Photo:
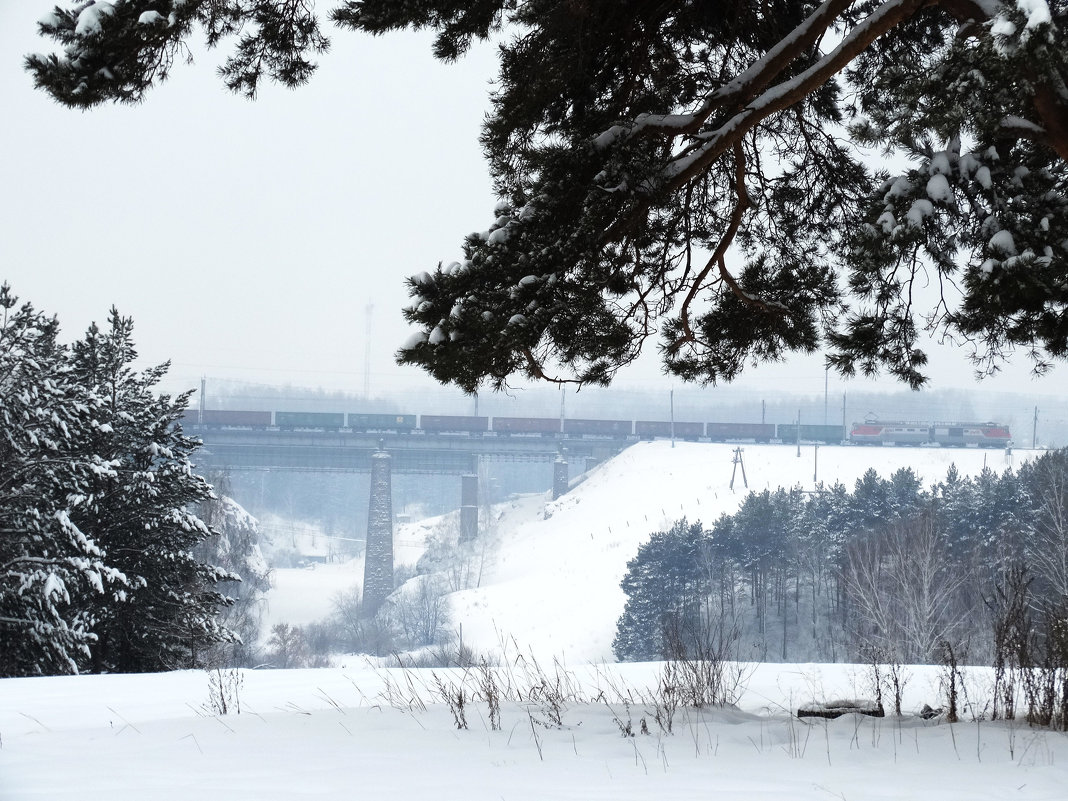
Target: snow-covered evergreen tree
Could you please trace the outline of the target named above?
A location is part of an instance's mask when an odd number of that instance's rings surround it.
[[[71,349],[58,343],[59,323],[18,300],[5,284],[0,289],[0,639],[0,675],[32,675],[76,672],[80,670],[133,671],[197,665],[206,646],[233,638],[216,617],[219,610],[230,602],[215,585],[237,577],[194,556],[193,549],[214,533],[193,511],[191,506],[213,497],[209,484],[195,474],[189,457],[200,443],[183,435],[178,422],[188,401],[188,393],[173,398],[154,391],[167,366],[135,372],[131,321],[113,310],[105,332],[95,325]]]
[[[625,660],[653,660],[665,658],[669,653],[665,637],[670,625],[692,630],[698,624],[700,607],[709,590],[708,581],[701,568],[701,547],[708,536],[699,522],[689,523],[684,519],[678,521],[667,531],[654,533],[627,565],[628,571],[620,585],[628,597],[623,614],[617,624],[617,633],[613,643],[613,650],[618,658]]]
[[[105,331],[92,324],[84,338],[73,345],[71,369],[92,415],[90,430],[80,448],[105,460],[114,469],[93,475],[85,491],[86,500],[72,513],[72,520],[103,549],[108,564],[126,575],[126,585],[99,596],[80,599],[92,613],[91,657],[84,664],[93,671],[135,672],[198,666],[207,648],[232,636],[218,621],[215,614],[230,601],[216,589],[217,583],[234,577],[226,570],[199,561],[192,550],[213,533],[191,508],[213,496],[209,484],[193,470],[190,457],[199,442],[185,435],[177,424],[188,402],[188,393],[173,397],[156,393],[155,387],[168,368],[166,364],[139,372],[131,367],[137,356],[132,339],[133,322],[112,309]]]
[[[102,597],[105,590],[123,586],[119,573],[105,566],[101,549],[71,520],[71,511],[84,506],[90,475],[109,476],[113,470],[105,462],[77,452],[78,441],[88,420],[87,407],[76,398],[65,348],[57,343],[58,323],[16,299],[6,284],[0,287],[0,642],[0,676],[75,673],[93,638],[84,599]]]

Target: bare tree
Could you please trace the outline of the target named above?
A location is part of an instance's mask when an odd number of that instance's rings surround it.
[[[417,648],[440,643],[449,620],[448,603],[442,582],[438,576],[425,575],[414,578],[390,598],[391,616],[400,630],[408,648]]]
[[[855,614],[855,635],[864,643],[876,646],[907,662],[925,662],[933,658],[940,641],[958,641],[967,612],[958,601],[965,574],[950,567],[946,557],[943,537],[930,513],[922,514],[895,522],[858,541],[847,549],[847,559],[843,580]]]
[[[479,586],[487,555],[488,540],[484,529],[487,525],[495,530],[495,521],[489,522],[492,516],[483,511],[480,517],[480,535],[472,540],[462,542],[458,515],[453,514],[446,517],[437,525],[427,540],[427,549],[417,566],[418,574],[437,574],[444,579],[447,592],[455,592]]]
[[[1049,585],[1050,593],[1062,599],[1068,599],[1068,471],[1063,458],[1045,458],[1036,465],[1037,478],[1033,499],[1035,512],[1027,548],[1029,565],[1034,574]]]
[[[301,628],[292,626],[287,623],[278,623],[272,629],[272,634],[267,644],[269,649],[268,658],[272,666],[282,669],[305,667],[307,659],[307,648]]]

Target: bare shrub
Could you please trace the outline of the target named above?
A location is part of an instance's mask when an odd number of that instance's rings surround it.
[[[307,646],[301,629],[284,622],[276,624],[273,628],[271,636],[267,643],[268,650],[267,659],[270,666],[282,669],[306,667],[308,659]]]
[[[488,541],[485,530],[490,516],[483,513],[480,523],[480,536],[470,541],[461,541],[460,523],[458,514],[449,515],[431,532],[426,541],[426,550],[415,571],[422,575],[436,575],[443,581],[446,592],[455,592],[480,586],[487,555]]]
[[[453,717],[457,729],[464,730],[468,728],[468,723],[466,717],[466,707],[470,698],[469,689],[466,685],[466,674],[457,680],[451,678],[446,679],[435,672],[432,676],[432,687],[440,700],[446,703]]]
[[[385,656],[397,650],[396,624],[393,618],[393,606],[387,602],[372,616],[365,615],[360,590],[357,586],[349,590],[337,593],[333,600],[333,612],[325,624],[332,631],[335,646],[348,653],[365,653],[377,656]]]
[[[560,663],[554,659],[554,671],[551,675],[544,672],[536,660],[531,660],[534,670],[530,675],[534,680],[528,687],[525,694],[527,701],[536,704],[542,713],[541,720],[535,720],[543,725],[559,728],[563,726],[563,715],[567,708],[569,700],[577,698],[579,695],[573,683],[573,677],[561,668]]]
[[[946,699],[945,718],[948,723],[959,722],[960,697],[964,689],[964,678],[961,666],[961,660],[962,652],[948,640],[943,640],[939,645],[939,655],[942,668],[941,679],[942,686]]]
[[[994,648],[994,699],[993,716],[1011,720],[1017,715],[1017,694],[1022,695],[1028,724],[1068,729],[1068,607],[1055,601],[1036,602],[1031,590],[1033,581],[1026,566],[1016,565],[1006,573],[1003,583],[996,586],[993,597],[986,602],[992,613]]]
[[[672,734],[674,717],[678,708],[683,702],[684,692],[682,686],[682,678],[677,662],[671,661],[664,663],[656,686],[649,699],[647,714],[651,716],[657,724],[662,732]]]
[[[904,689],[911,677],[907,669],[893,653],[873,644],[860,647],[860,654],[868,668],[870,688],[879,709],[884,709],[884,693],[889,695],[892,700],[894,714],[899,717],[902,715],[902,700]]]
[[[240,692],[244,679],[243,673],[237,669],[217,669],[207,671],[209,687],[209,699],[205,709],[216,715],[241,714]]]
[[[1051,611],[1047,624],[1047,635],[1049,642],[1051,669],[1058,693],[1053,702],[1054,711],[1053,724],[1063,731],[1068,731],[1068,609],[1063,606]]]
[[[501,730],[501,699],[502,689],[498,682],[496,672],[483,657],[480,661],[478,669],[478,686],[480,697],[487,705],[488,717],[491,730]]]
[[[992,712],[992,719],[1014,720],[1016,714],[1016,696],[1022,681],[1022,672],[1032,661],[1030,656],[1032,624],[1030,609],[1030,587],[1033,580],[1024,566],[1016,564],[1006,572],[1003,583],[995,585],[993,597],[985,602],[992,613],[994,657],[994,686]]]
[[[663,638],[667,665],[664,669],[669,672],[672,692],[678,692],[681,705],[695,707],[732,705],[738,700],[749,673],[744,665],[733,660],[738,637],[738,628],[723,616],[713,620],[703,618],[696,621],[675,614],[665,622]]]
[[[882,664],[885,660],[885,653],[883,649],[873,645],[865,645],[860,647],[859,652],[868,669],[870,690],[874,694],[877,707],[884,710],[883,700],[884,672]]]
[[[613,720],[619,729],[621,736],[628,738],[635,736],[633,720],[631,713],[631,705],[625,698],[623,701],[623,714],[617,713],[605,699],[605,702],[613,716]]]
[[[336,649],[337,642],[335,628],[328,622],[313,622],[301,628],[306,644],[308,667],[329,667],[331,663],[331,655]]]
[[[388,599],[391,620],[397,625],[398,645],[410,649],[440,644],[449,622],[447,600],[441,581],[433,576],[424,575],[412,579]]]
[[[1032,661],[1021,673],[1024,695],[1027,705],[1027,719],[1030,724],[1064,729],[1068,728],[1068,637],[1068,612],[1063,605],[1046,602],[1041,609],[1041,627],[1033,633],[1031,648]]]
[[[890,659],[887,664],[889,685],[893,699],[894,714],[900,718],[902,715],[902,700],[904,689],[911,677],[911,674],[901,662],[900,660],[894,659]]]
[[[478,665],[480,658],[471,648],[463,643],[452,640],[448,640],[414,652],[394,652],[391,656],[397,667],[406,668],[470,668]]]

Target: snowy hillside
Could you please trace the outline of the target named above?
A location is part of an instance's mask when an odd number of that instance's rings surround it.
[[[870,467],[886,478],[901,467],[911,468],[926,486],[944,478],[951,463],[964,475],[976,475],[985,465],[998,472],[1031,456],[1033,451],[982,451],[975,449],[820,447],[802,445],[800,458],[796,447],[784,445],[747,445],[741,456],[749,489],[744,488],[740,465],[735,473],[733,445],[654,442],[636,444],[614,459],[596,468],[587,480],[564,497],[545,506],[544,514],[502,534],[497,558],[487,567],[481,587],[453,595],[454,621],[463,623],[463,640],[477,651],[492,651],[504,638],[535,649],[540,658],[560,657],[569,664],[613,661],[611,642],[626,598],[619,586],[628,562],[652,532],[664,530],[681,517],[710,524],[722,514],[734,512],[747,491],[794,487],[813,489],[813,474],[824,484],[840,482],[849,487]]]

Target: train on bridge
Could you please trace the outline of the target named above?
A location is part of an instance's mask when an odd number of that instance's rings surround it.
[[[991,422],[960,423],[910,422],[881,422],[871,419],[851,426],[785,423],[741,423],[522,417],[394,414],[188,409],[182,423],[188,429],[235,429],[427,435],[558,437],[583,437],[646,440],[669,438],[692,441],[782,443],[813,442],[828,444],[975,447],[1005,447],[1012,443],[1008,425]]]

